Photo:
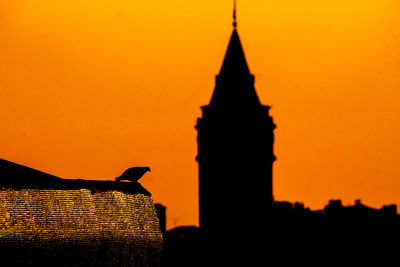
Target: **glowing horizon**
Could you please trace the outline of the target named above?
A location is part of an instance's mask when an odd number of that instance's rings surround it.
[[[0,118],[3,127],[0,133],[0,157],[64,178],[113,179],[131,166],[150,166],[153,173],[146,174],[140,181],[153,195],[153,199],[167,207],[168,228],[180,225],[198,224],[197,149],[195,123],[200,114],[200,107],[209,103],[232,29],[232,1],[193,3],[181,0],[144,2],[118,1],[72,1],[27,0],[0,3]],[[256,0],[239,3],[237,16],[239,33],[250,70],[255,76],[255,85],[261,103],[272,106],[271,113],[277,126],[275,133],[274,195],[276,200],[299,201],[314,209],[320,209],[331,199],[342,199],[344,204],[351,204],[356,199],[369,206],[379,208],[383,205],[394,203],[400,206],[400,170],[396,160],[400,152],[399,136],[400,92],[400,30],[400,4],[392,0],[376,1],[294,1],[272,2]]]

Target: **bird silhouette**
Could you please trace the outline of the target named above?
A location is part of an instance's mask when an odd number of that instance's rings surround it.
[[[133,167],[126,170],[126,171],[122,173],[122,175],[114,179],[118,182],[122,180],[128,180],[134,182],[138,181],[147,171],[151,171],[149,167]]]

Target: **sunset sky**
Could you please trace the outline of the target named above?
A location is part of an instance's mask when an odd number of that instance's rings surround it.
[[[195,123],[201,114],[200,106],[208,104],[214,88],[215,77],[221,66],[232,29],[232,1],[197,1],[171,0],[167,1],[103,0],[16,0],[0,2],[0,158],[35,168],[63,178],[73,179],[77,178],[102,180],[113,179],[131,166],[150,166],[152,171],[139,180],[153,195],[154,200],[167,206],[167,226],[198,225],[198,168],[195,158],[197,150]],[[313,209],[320,209],[331,199],[342,199],[344,204],[352,204],[356,198],[368,206],[379,208],[385,204],[400,203],[400,2],[396,0],[295,0],[273,1],[258,0],[238,1],[238,30],[261,103],[272,106],[271,113],[277,126],[275,133],[274,196],[276,200],[300,201]]]

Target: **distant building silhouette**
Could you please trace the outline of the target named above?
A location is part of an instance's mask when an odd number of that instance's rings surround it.
[[[166,207],[163,205],[159,203],[157,203],[156,202],[155,207],[157,214],[157,216],[159,220],[160,228],[163,235],[165,235],[166,231]]]
[[[233,229],[247,224],[252,217],[252,222],[265,222],[265,216],[269,211],[273,201],[272,188],[272,169],[275,158],[273,151],[274,136],[273,132],[275,125],[269,114],[270,107],[261,104],[254,86],[254,77],[250,72],[236,27],[236,21],[220,71],[216,78],[216,85],[209,104],[202,107],[202,117],[197,120],[196,128],[198,132],[198,154],[196,159],[199,165],[200,225],[202,231],[211,233],[226,228],[228,221]],[[236,212],[240,210],[240,217]]]
[[[269,113],[270,107],[261,104],[254,86],[254,77],[249,70],[237,30],[235,7],[234,12],[234,27],[220,72],[216,77],[216,85],[209,104],[202,107],[202,117],[198,119],[195,127],[197,131],[198,153],[196,159],[199,165],[199,195],[200,227],[199,232],[193,228],[177,228],[166,232],[166,266],[263,266],[275,262],[299,265],[314,263],[319,266],[328,261],[342,264],[345,259],[347,263],[356,263],[369,262],[370,258],[365,256],[377,255],[381,260],[383,255],[389,259],[395,254],[388,254],[392,248],[400,249],[399,245],[393,246],[394,241],[400,239],[400,217],[397,213],[396,205],[384,206],[380,209],[374,209],[366,206],[357,200],[353,206],[343,206],[340,200],[331,200],[323,210],[312,211],[301,203],[274,201],[273,192],[273,165],[275,158],[273,149],[275,124]]]

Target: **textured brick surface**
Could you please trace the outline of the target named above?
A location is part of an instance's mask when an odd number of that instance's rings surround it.
[[[74,190],[37,190],[26,189],[22,190],[0,190],[0,264],[29,266],[30,265],[56,264],[62,266],[159,266],[162,249],[163,241],[153,201],[150,196],[139,194],[127,194],[116,191],[109,191],[93,194],[88,189]]]

